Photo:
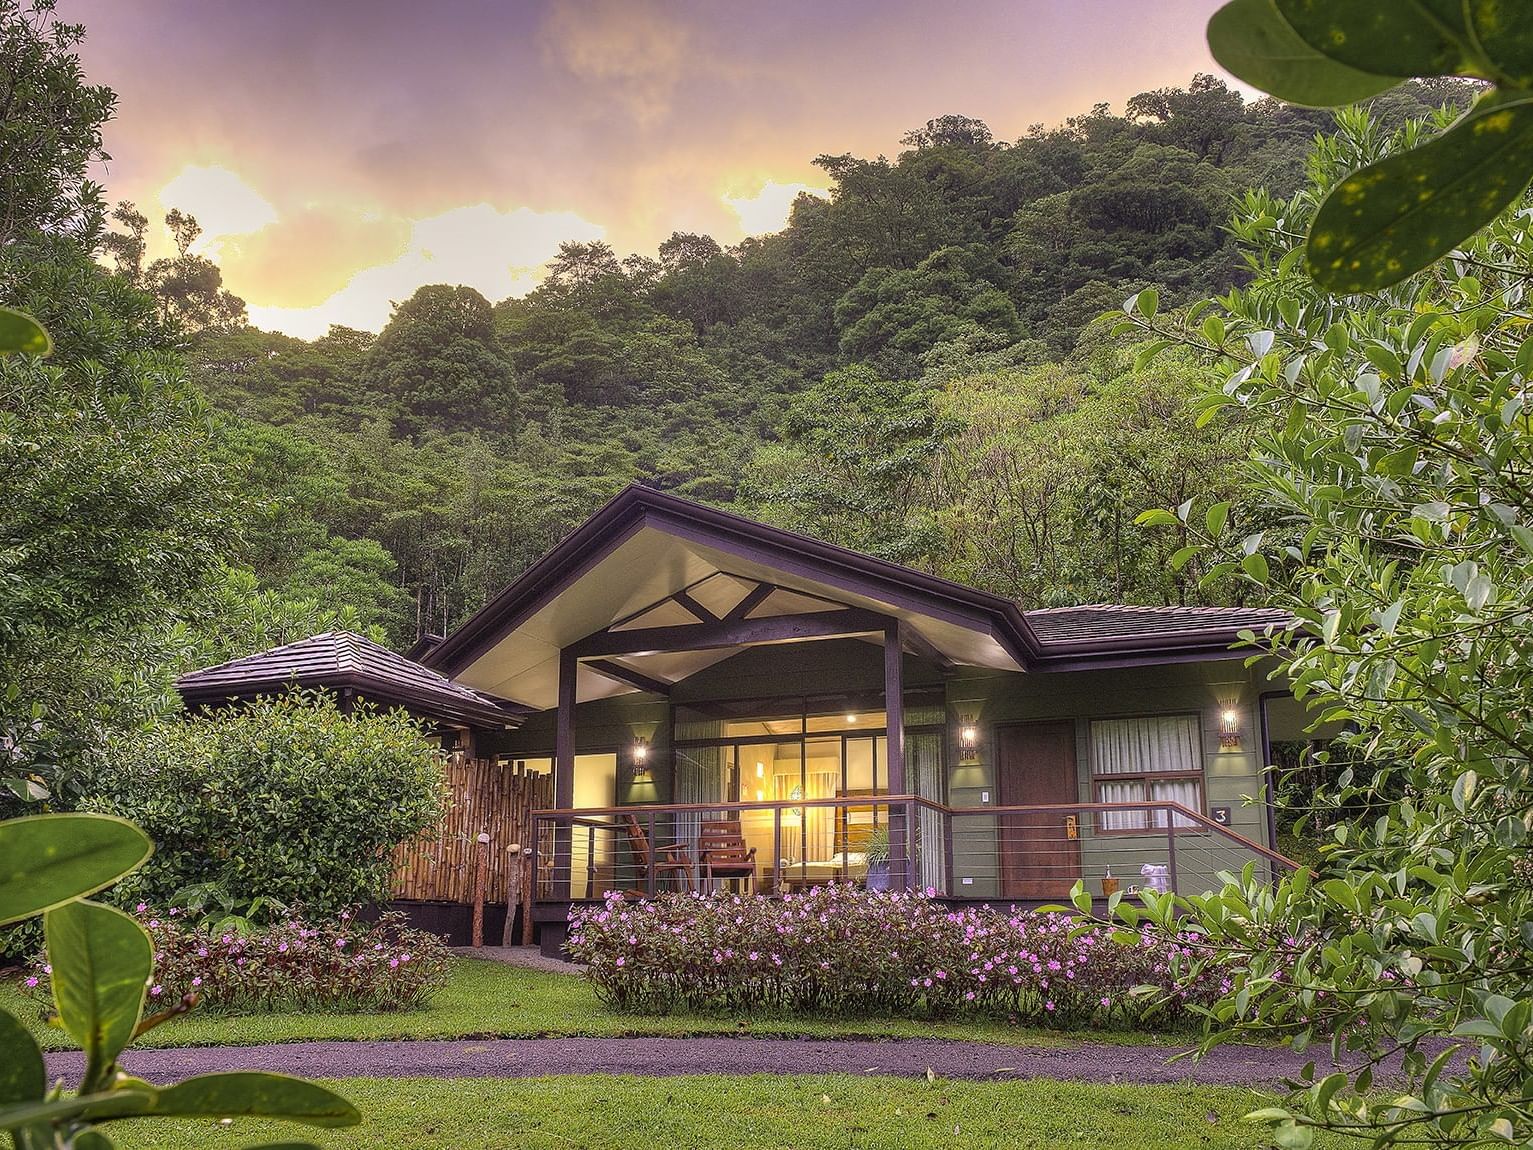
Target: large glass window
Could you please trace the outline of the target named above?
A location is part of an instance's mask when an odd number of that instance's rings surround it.
[[[1202,811],[1204,782],[1199,715],[1185,714],[1092,721],[1090,734],[1092,770],[1096,801],[1104,803],[1174,801],[1195,811]],[[1101,813],[1100,826],[1103,831],[1126,831],[1166,826],[1165,811],[1121,811]],[[1183,816],[1177,816],[1177,827],[1197,825]]]

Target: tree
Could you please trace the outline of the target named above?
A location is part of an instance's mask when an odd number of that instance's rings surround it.
[[[1021,325],[1011,298],[988,277],[1005,281],[1005,273],[988,250],[979,246],[940,248],[907,272],[879,267],[868,272],[837,303],[835,312],[843,355],[849,359],[873,361],[890,373],[920,375],[919,357],[940,342],[953,338],[968,325],[975,325],[1007,344],[1021,337]],[[883,353],[896,353],[892,360]]]
[[[0,252],[31,234],[90,240],[99,232],[104,211],[100,187],[88,177],[92,165],[109,159],[102,144],[102,127],[112,115],[116,98],[108,87],[87,85],[76,49],[85,36],[83,27],[58,21],[54,16],[55,0],[0,0],[0,159]]]
[[[153,261],[143,273],[142,284],[158,301],[162,321],[189,335],[209,330],[217,331],[241,328],[246,322],[246,302],[223,287],[222,273],[214,262],[189,251],[202,231],[194,216],[173,209],[164,217],[177,251],[176,256]],[[129,230],[106,237],[120,268],[137,269],[132,261],[135,251],[142,258],[143,241],[137,214],[127,205],[120,205],[114,216]]]
[[[1334,1073],[1309,1070],[1285,1106],[1261,1110],[1284,1147],[1307,1147],[1316,1128],[1333,1128],[1383,1144],[1526,1145],[1533,1137],[1533,933],[1533,748],[1526,731],[1533,704],[1533,488],[1533,423],[1523,400],[1533,349],[1518,300],[1533,269],[1533,238],[1525,210],[1505,214],[1455,255],[1388,290],[1361,296],[1329,296],[1303,269],[1294,240],[1362,164],[1387,176],[1393,158],[1431,133],[1417,124],[1387,141],[1363,112],[1346,111],[1310,166],[1318,183],[1285,204],[1253,192],[1233,226],[1259,275],[1249,288],[1199,308],[1183,322],[1159,320],[1153,293],[1128,301],[1132,324],[1205,349],[1221,366],[1203,406],[1210,417],[1233,405],[1265,429],[1246,466],[1243,499],[1154,511],[1146,519],[1183,530],[1192,541],[1176,562],[1206,554],[1209,579],[1240,578],[1295,619],[1247,642],[1270,657],[1317,718],[1344,725],[1341,769],[1312,802],[1328,829],[1321,867],[1269,884],[1249,871],[1206,899],[1148,900],[1150,917],[1199,932],[1190,965],[1225,964],[1232,990],[1214,1011],[1212,1041],[1249,1033],[1289,1037],[1297,1046],[1328,1039],[1341,1064]],[[1379,1065],[1401,1052],[1408,1086],[1383,1102],[1371,1096]]]
[[[407,302],[396,306],[393,316],[367,354],[362,381],[393,402],[395,428],[416,437],[430,425],[447,428],[477,428],[505,438],[514,434],[517,425],[518,398],[512,369],[497,341],[491,305],[476,290],[463,286],[435,285],[419,288]]]
[[[114,104],[110,91],[86,85],[74,50],[83,32],[52,19],[52,4],[0,4],[0,78],[9,102],[0,129],[0,170],[8,228],[0,248],[0,302],[34,314],[52,335],[52,358],[11,357],[0,362],[0,465],[5,497],[0,508],[0,731],[10,768],[29,779],[27,798],[69,803],[69,779],[100,745],[104,732],[136,723],[165,705],[166,669],[140,660],[140,649],[173,629],[178,610],[216,567],[229,525],[225,488],[210,463],[210,434],[202,401],[185,381],[172,339],[148,296],[94,262],[103,224],[99,194],[88,178],[88,165],[102,158],[99,133]]]
[[[784,445],[759,451],[743,494],[757,514],[782,525],[896,561],[930,568],[941,545],[940,529],[932,514],[928,490],[943,441],[956,430],[952,422],[939,416],[929,392],[916,383],[881,379],[872,369],[861,366],[834,371],[792,405],[786,421]]]

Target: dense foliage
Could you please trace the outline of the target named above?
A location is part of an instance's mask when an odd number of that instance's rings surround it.
[[[158,845],[155,857],[120,888],[121,897],[167,907],[184,888],[212,883],[238,907],[264,897],[322,919],[388,894],[392,849],[434,823],[439,816],[445,785],[439,748],[402,712],[381,713],[365,706],[344,714],[328,694],[294,694],[155,726],[107,747],[111,775],[90,780],[86,805],[131,819],[144,827]]]
[[[829,196],[802,196],[783,231],[725,248],[709,237],[678,232],[649,255],[623,257],[603,243],[566,243],[535,292],[492,304],[467,287],[423,286],[379,336],[339,328],[312,342],[240,327],[204,330],[188,347],[193,373],[222,416],[220,462],[247,498],[236,560],[283,598],[309,599],[330,586],[399,644],[453,627],[627,481],[640,480],[1038,603],[1219,599],[1161,562],[1182,543],[1168,533],[1142,548],[1127,527],[1138,513],[1184,490],[1223,489],[1242,440],[1225,428],[1192,429],[1193,370],[1133,373],[1128,356],[1089,322],[1139,288],[1156,283],[1169,304],[1231,287],[1248,276],[1225,229],[1232,196],[1258,182],[1285,196],[1299,185],[1311,140],[1331,116],[1270,101],[1252,103],[1205,75],[1185,87],[1138,94],[1119,115],[1104,107],[1005,142],[972,117],[944,116],[907,135],[896,157],[820,156]],[[1463,94],[1446,84],[1382,96],[1376,112],[1390,122]]]
[[[1185,941],[1150,930],[1124,944],[1106,927],[1081,928],[1065,913],[1006,912],[974,907],[955,912],[923,892],[874,892],[848,884],[831,884],[776,899],[671,893],[634,904],[615,891],[602,905],[571,910],[570,955],[588,964],[587,977],[602,1000],[620,1009],[653,1012],[680,1008],[811,1013],[988,1014],[1033,1024],[1071,1028],[1162,1026],[1187,1019],[1190,1006],[1216,997],[1219,975],[1203,987],[1173,987],[1169,971]],[[1149,985],[1168,991],[1156,1002],[1134,988]]]
[[[1296,246],[1327,189],[1361,165],[1423,140],[1430,129],[1417,125],[1392,138],[1361,113],[1347,112],[1312,164],[1313,185],[1288,202],[1254,192],[1236,225],[1257,276],[1251,286],[1201,309],[1191,326],[1159,320],[1144,299],[1132,306],[1139,323],[1218,354],[1226,379],[1204,402],[1210,413],[1235,405],[1264,429],[1243,472],[1242,504],[1189,505],[1154,516],[1185,529],[1216,577],[1242,578],[1295,615],[1294,627],[1250,640],[1273,655],[1317,716],[1345,728],[1312,802],[1325,841],[1320,875],[1288,878],[1273,887],[1247,880],[1154,916],[1188,912],[1209,935],[1188,970],[1205,972],[1230,960],[1231,993],[1214,1010],[1220,1036],[1298,1031],[1297,1042],[1334,1032],[1347,1070],[1303,1082],[1288,1110],[1271,1112],[1284,1146],[1308,1146],[1314,1127],[1337,1127],[1387,1143],[1525,1145],[1533,1135],[1533,778],[1530,604],[1533,600],[1533,426],[1526,395],[1533,354],[1525,317],[1533,262],[1533,210],[1525,203],[1424,273],[1376,295],[1335,297],[1320,291],[1301,266]],[[1382,1103],[1370,1095],[1379,1063],[1403,1050],[1410,1088]],[[1286,948],[1262,948],[1260,938],[1287,938]]]
[[[197,923],[176,908],[157,912],[140,902],[135,909],[136,921],[147,931],[155,950],[155,974],[147,990],[147,1005],[156,1009],[194,997],[201,1013],[245,1014],[288,1011],[384,1012],[419,1008],[447,981],[451,958],[438,936],[404,927],[402,917],[390,915],[376,922],[361,922],[346,913],[318,925],[290,916],[266,926],[239,931],[223,929],[211,921]],[[46,1010],[52,1001],[52,965],[40,961],[27,971],[22,984]]]

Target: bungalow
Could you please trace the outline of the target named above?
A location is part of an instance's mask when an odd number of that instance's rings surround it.
[[[833,879],[926,887],[951,900],[1058,901],[1079,879],[1096,895],[1135,888],[1206,890],[1220,871],[1292,865],[1277,852],[1267,779],[1273,740],[1305,738],[1302,708],[1235,644],[1240,632],[1282,624],[1277,610],[1099,605],[1023,611],[1014,601],[644,487],[627,487],[449,636],[422,640],[405,658],[367,649],[368,681],[355,664],[304,681],[399,700],[438,722],[452,745],[519,777],[551,780],[552,805],[533,812],[523,841],[533,852],[529,881],[545,949],[559,947],[569,904],[615,889],[642,893],[723,884],[777,893]],[[188,701],[211,702],[294,672],[272,667],[272,652],[182,680]]]

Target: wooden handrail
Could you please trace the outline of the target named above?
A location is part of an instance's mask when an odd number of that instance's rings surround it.
[[[618,824],[595,822],[593,816],[631,815],[646,812],[652,814],[794,810],[803,808],[872,807],[911,804],[954,817],[988,817],[998,815],[1061,812],[1093,812],[1158,811],[1193,822],[1203,830],[1229,840],[1271,862],[1296,870],[1300,864],[1174,800],[1110,803],[991,805],[979,807],[954,807],[917,795],[880,795],[814,799],[745,801],[677,804],[639,804],[617,807],[544,809],[531,812],[534,821],[568,821],[573,825],[591,825],[618,829]],[[1160,829],[1146,826],[1146,833]]]

